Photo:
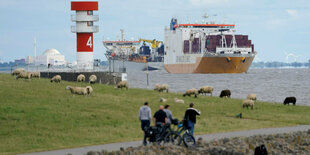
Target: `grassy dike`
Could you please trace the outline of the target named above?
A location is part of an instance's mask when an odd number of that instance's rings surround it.
[[[160,97],[167,98],[174,116],[181,119],[187,107],[189,102],[194,102],[196,108],[200,110],[202,114],[198,119],[195,130],[196,134],[201,134],[241,130],[272,127],[290,126],[304,124],[310,124],[310,107],[304,106],[285,106],[282,104],[275,104],[258,101],[254,110],[242,109],[241,104],[242,100],[238,99],[223,99],[216,97],[200,96],[197,98],[182,97],[179,93],[159,93],[151,90],[137,89],[132,88],[127,91],[125,90],[114,89],[114,86],[102,85],[97,84],[92,86],[94,90],[93,95],[89,97],[74,95],[64,88],[68,85],[79,86],[85,86],[89,84],[85,83],[76,83],[72,82],[50,83],[48,79],[34,79],[31,81],[26,81],[22,79],[16,80],[13,76],[6,74],[0,74],[0,154],[12,154],[59,149],[116,142],[123,142],[143,139],[138,118],[138,112],[139,108],[145,101],[149,101],[153,114],[162,103],[158,102]],[[179,104],[173,103],[174,96],[185,100],[186,104]],[[244,117],[243,119],[236,118],[235,114],[242,112]]]

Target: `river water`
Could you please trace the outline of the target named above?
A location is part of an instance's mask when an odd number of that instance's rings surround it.
[[[168,74],[165,70],[149,71],[149,87],[147,84],[146,72],[138,71],[128,73],[127,77],[131,87],[153,89],[156,83],[165,84],[169,84],[169,90],[173,92],[184,92],[190,88],[196,88],[198,89],[202,86],[213,86],[214,88],[213,96],[219,96],[222,89],[230,89],[232,94],[231,98],[246,98],[248,94],[253,93],[257,94],[258,100],[281,103],[283,103],[285,97],[294,96],[297,98],[297,105],[306,105],[310,106],[310,68],[291,68],[289,69],[250,69],[248,73],[240,74]]]

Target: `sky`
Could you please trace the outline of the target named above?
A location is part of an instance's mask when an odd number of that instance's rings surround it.
[[[310,58],[310,0],[155,0],[99,0],[99,10],[93,13],[99,15],[99,21],[93,25],[99,25],[99,32],[94,34],[94,58],[103,60],[107,60],[104,55],[105,49],[102,43],[103,39],[108,40],[120,39],[120,29],[124,29],[126,39],[129,40],[142,38],[147,39],[151,39],[164,40],[164,28],[168,26],[172,17],[177,18],[179,23],[201,23],[203,19],[202,16],[206,13],[211,17],[207,20],[213,20],[218,23],[236,24],[236,34],[249,35],[249,39],[254,43],[255,49],[258,53],[254,61],[287,61],[292,62],[296,60],[300,62],[307,62]],[[0,61],[5,62],[23,58],[34,55],[34,37],[37,41],[37,55],[41,54],[46,50],[50,48],[54,48],[60,51],[66,58],[69,62],[76,61],[76,35],[70,31],[71,25],[76,25],[71,20],[71,15],[76,13],[70,10],[70,0],[0,0]],[[295,55],[289,56],[286,60],[286,54]]]

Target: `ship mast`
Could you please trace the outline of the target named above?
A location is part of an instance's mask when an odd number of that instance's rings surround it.
[[[121,41],[125,41],[125,40],[124,37],[125,39],[124,29],[120,29],[121,33]]]

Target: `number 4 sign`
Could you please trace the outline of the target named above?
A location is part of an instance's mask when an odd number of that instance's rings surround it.
[[[77,36],[77,51],[80,52],[92,52],[93,50],[93,34],[91,33],[78,33]]]
[[[90,46],[88,47],[92,48],[92,37],[90,36],[86,44],[86,46]]]

